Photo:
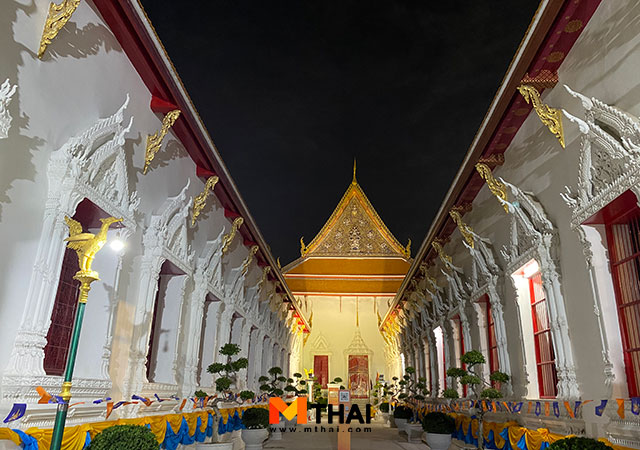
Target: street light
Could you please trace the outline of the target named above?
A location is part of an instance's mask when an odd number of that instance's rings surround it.
[[[70,347],[65,369],[61,393],[62,402],[58,402],[50,450],[60,450],[61,446],[71,393],[72,379],[78,347],[85,307],[92,282],[99,280],[99,274],[91,269],[92,262],[96,254],[105,244],[107,240],[107,232],[110,225],[116,222],[120,222],[124,219],[111,217],[104,219],[100,219],[102,226],[96,235],[83,231],[82,225],[77,221],[65,215],[65,221],[69,228],[69,237],[65,239],[69,247],[77,252],[80,270],[72,277],[80,283],[80,291],[77,310],[72,333]]]

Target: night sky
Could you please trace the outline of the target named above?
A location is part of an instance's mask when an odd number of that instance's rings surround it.
[[[414,251],[420,244],[478,128],[537,7],[536,0],[400,1],[332,1],[322,0],[190,1],[142,0],[144,6],[224,160],[275,256],[280,256],[283,265],[298,257],[300,235],[308,243],[325,223],[351,181],[353,158],[357,158],[358,181],[387,226],[403,245],[411,237]]]

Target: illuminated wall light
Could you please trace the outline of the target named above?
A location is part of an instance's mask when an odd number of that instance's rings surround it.
[[[122,251],[125,247],[125,243],[121,236],[119,231],[113,239],[112,239],[110,243],[110,247],[113,251],[118,253]]]

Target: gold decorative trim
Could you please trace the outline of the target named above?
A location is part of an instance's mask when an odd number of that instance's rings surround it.
[[[301,244],[300,250],[301,256],[305,256],[308,252],[308,248],[305,244],[304,241],[304,237],[301,237],[300,240],[300,246]]]
[[[231,231],[223,237],[222,254],[223,256],[228,252],[233,241],[240,227],[243,223],[244,219],[242,217],[238,217],[233,220]]]
[[[319,246],[322,241],[329,233],[335,225],[353,197],[358,195],[358,200],[361,204],[365,212],[372,223],[382,235],[394,252],[406,257],[407,249],[397,240],[386,226],[377,213],[360,186],[355,179],[349,186],[339,203],[329,218],[320,231],[306,247],[306,255],[314,252]],[[322,256],[329,256],[327,253]],[[384,257],[390,255],[380,255]]]
[[[253,260],[255,255],[259,249],[259,245],[254,245],[250,248],[249,253],[244,262],[242,266],[242,274],[247,274],[251,263]]]
[[[565,148],[565,144],[562,121],[562,114],[561,109],[553,108],[543,103],[540,99],[540,95],[537,89],[531,85],[525,85],[523,84],[517,88],[527,103],[531,103],[541,121],[556,137],[559,141],[562,147]]]
[[[45,52],[47,47],[53,40],[68,21],[79,5],[81,0],[65,0],[57,6],[54,2],[50,2],[48,13],[41,38],[37,56],[41,59]]]
[[[411,239],[408,239],[408,242],[405,248],[404,249],[404,254],[407,259],[409,259],[411,256],[411,243],[412,245]]]
[[[213,192],[215,186],[219,180],[218,176],[213,175],[208,178],[205,185],[203,192],[198,195],[194,198],[192,215],[191,224],[193,226],[202,211],[205,207],[207,198],[209,193]]]
[[[147,136],[145,155],[145,163],[143,171],[143,175],[147,173],[148,169],[156,154],[160,149],[164,138],[182,112],[178,109],[175,109],[166,114],[163,120],[161,129],[152,135]]]
[[[481,157],[478,159],[478,163],[486,164],[490,167],[500,166],[504,164],[504,154],[500,153],[496,153],[488,156]]]
[[[508,214],[509,210],[507,203],[508,202],[507,191],[506,185],[498,180],[494,177],[491,170],[487,164],[481,163],[477,163],[475,167],[479,174],[486,182],[490,190],[498,199],[502,200],[503,207]]]
[[[462,219],[462,215],[465,211],[465,206],[454,206],[449,212],[449,214],[454,222],[455,222],[461,234],[467,243],[471,248],[475,248],[474,247],[473,229],[466,224]]]
[[[452,263],[452,257],[448,255],[444,252],[443,245],[442,241],[439,239],[434,239],[432,242],[432,246],[437,253],[441,260],[445,265],[447,267],[448,267],[453,264]]]
[[[271,270],[271,266],[267,266],[263,268],[263,270],[261,278],[258,284],[258,286],[262,287],[267,281],[268,277],[268,273],[269,274]]]

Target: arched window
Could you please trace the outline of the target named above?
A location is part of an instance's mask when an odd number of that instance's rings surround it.
[[[610,264],[614,285],[618,319],[620,326],[622,348],[628,387],[630,397],[637,397],[640,392],[640,211],[635,200],[635,196],[631,195],[634,201],[616,215],[607,215],[605,222]]]
[[[51,315],[51,320],[46,339],[47,343],[44,349],[44,358],[43,365],[47,375],[62,375],[65,369],[77,307],[79,282],[73,278],[79,269],[77,253],[70,248],[66,248],[64,255],[55,299]],[[86,198],[77,205],[73,219],[81,223],[86,231],[95,232],[101,225],[99,219],[109,217],[109,215]],[[111,228],[117,228],[120,224],[115,224]]]

